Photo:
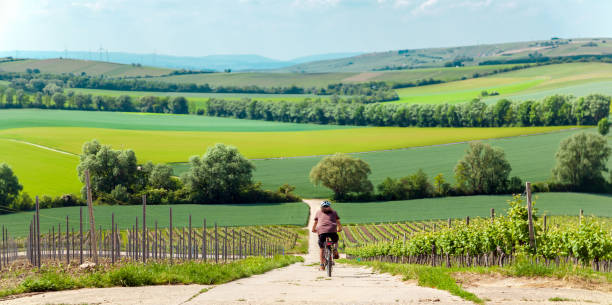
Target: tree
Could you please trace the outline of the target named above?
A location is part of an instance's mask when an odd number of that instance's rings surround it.
[[[132,190],[140,187],[137,182],[138,180],[138,169],[137,160],[135,154],[132,150],[113,150],[109,145],[102,145],[96,140],[84,143],[80,157],[80,161],[77,167],[79,178],[83,185],[82,193],[84,198],[86,194],[85,181],[85,169],[89,170],[91,181],[92,192],[95,198],[101,194],[110,194],[114,189],[122,190],[116,186],[122,185],[126,190]]]
[[[496,147],[492,147],[488,144],[484,144],[480,142],[471,142],[465,156],[458,163],[455,168],[455,172],[458,188],[467,193],[474,194],[489,194],[502,193],[506,191],[509,181],[509,177],[511,170],[511,166],[505,157],[505,154],[501,148]]]
[[[64,105],[67,99],[66,95],[60,92],[54,93],[52,99],[57,109],[63,109],[64,107]]]
[[[148,182],[149,186],[155,189],[159,189],[174,190],[180,188],[180,181],[177,181],[175,177],[173,177],[173,168],[166,164],[155,164],[152,168],[149,174]]]
[[[187,114],[189,113],[188,108],[188,103],[187,101],[184,97],[180,96],[176,96],[178,97],[173,97],[170,101],[170,111],[174,114]]]
[[[449,192],[451,188],[451,185],[447,182],[446,181],[442,173],[440,173],[434,177],[434,185],[435,191],[438,196],[446,196]]]
[[[190,164],[190,169],[182,178],[193,202],[201,203],[212,202],[210,203],[236,202],[240,197],[240,191],[252,184],[252,173],[254,166],[251,162],[241,155],[237,148],[232,146],[227,146],[223,144],[216,144],[215,146],[209,147],[207,151],[202,157],[194,156],[189,160]]]
[[[14,203],[18,197],[19,193],[23,188],[19,182],[17,177],[12,170],[5,162],[0,165],[0,206],[8,206]]]
[[[610,124],[607,118],[602,118],[598,123],[598,131],[602,136],[606,136],[609,132],[610,126]]]
[[[127,112],[133,111],[134,107],[131,97],[126,95],[122,95],[117,98],[116,103],[117,101],[117,110]]]
[[[556,163],[553,169],[553,178],[558,182],[566,185],[572,189],[577,190],[595,191],[600,190],[601,186],[606,183],[602,173],[608,171],[606,165],[612,149],[608,146],[606,138],[598,134],[582,132],[571,136],[562,141],[556,154],[555,153]]]
[[[369,165],[365,161],[343,154],[336,154],[336,155],[325,157],[310,171],[310,180],[316,185],[322,184],[324,186],[331,189],[335,193],[335,197],[339,199],[345,198],[348,193],[370,193],[373,189],[372,183],[368,180],[368,176],[371,172]]]

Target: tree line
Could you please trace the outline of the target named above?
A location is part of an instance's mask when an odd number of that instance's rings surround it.
[[[292,193],[295,188],[286,184],[273,191],[262,189],[261,183],[252,181],[252,173],[255,168],[251,161],[242,156],[236,147],[218,144],[209,148],[203,156],[193,156],[189,161],[189,170],[180,177],[175,176],[172,167],[164,163],[155,164],[151,162],[139,163],[134,150],[116,150],[107,145],[104,145],[95,140],[83,144],[77,169],[78,176],[83,186],[80,195],[68,194],[57,197],[42,196],[40,202],[42,208],[84,205],[86,197],[86,178],[85,171],[89,171],[93,199],[95,204],[118,205],[141,204],[142,196],[147,195],[147,204],[176,204],[251,203],[297,202],[301,199]],[[0,214],[34,209],[34,202],[28,193],[23,192],[23,187],[9,165],[0,163]]]
[[[162,113],[185,114],[189,114],[189,108],[187,99],[181,96],[169,97],[145,96],[136,98],[126,95],[122,95],[117,97],[86,94],[69,91],[64,93],[62,88],[56,86],[51,84],[44,87],[43,91],[30,94],[21,89],[16,90],[12,88],[0,88],[0,109],[23,108],[60,109],[95,111],[110,111],[133,112]]]
[[[165,92],[208,93],[239,93],[262,94],[304,94],[327,95],[342,95],[360,97],[362,102],[379,102],[395,100],[399,99],[392,86],[384,82],[354,83],[344,83],[330,84],[325,87],[313,87],[307,88],[294,85],[282,87],[263,87],[254,85],[244,86],[217,86],[213,87],[208,84],[184,83],[175,83],[158,81],[146,79],[122,78],[109,78],[102,76],[77,75],[69,74],[40,74],[30,70],[26,73],[8,72],[0,73],[0,80],[10,81],[10,87],[17,90],[21,89],[27,92],[44,92],[44,88],[50,84],[63,88],[76,88],[132,91]],[[426,80],[418,85],[424,85],[433,83]],[[405,85],[410,87],[413,83]]]
[[[341,201],[373,201],[404,200],[435,197],[495,194],[514,194],[521,193],[524,187],[523,180],[515,175],[511,177],[512,167],[501,148],[478,142],[471,142],[464,156],[455,166],[455,184],[451,185],[442,174],[438,174],[431,182],[425,172],[420,169],[415,173],[399,178],[388,177],[375,188],[368,177],[372,173],[369,165],[364,161],[345,154],[338,154],[324,158],[310,171],[310,179],[316,185],[323,185],[334,192],[334,199]],[[612,170],[607,181],[603,174],[609,171],[606,165],[612,151],[604,135],[583,132],[570,136],[562,141],[554,157],[556,161],[551,177],[548,181],[533,183],[533,189],[537,192],[566,191],[612,193]]]
[[[556,95],[547,97],[540,101],[532,101],[514,102],[504,99],[489,105],[478,99],[463,104],[401,104],[379,103],[370,104],[356,103],[339,99],[321,100],[306,100],[299,102],[242,100],[233,101],[211,98],[208,102],[206,112],[208,116],[213,116],[285,122],[369,126],[468,127],[533,126],[584,125],[596,125],[602,118],[609,117],[611,97],[595,94],[576,99],[570,96]]]

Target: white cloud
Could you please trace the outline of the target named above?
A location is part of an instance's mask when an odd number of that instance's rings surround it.
[[[84,1],[77,1],[71,2],[71,5],[75,7],[80,7],[88,9],[97,12],[105,10],[113,10],[117,8],[121,4],[122,0],[86,0]]]
[[[293,5],[299,7],[313,8],[326,7],[332,7],[337,5],[342,1],[340,0],[294,0]]]

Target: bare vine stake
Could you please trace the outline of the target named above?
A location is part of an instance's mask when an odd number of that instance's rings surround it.
[[[535,235],[533,222],[532,207],[531,188],[531,184],[530,182],[526,182],[527,203],[528,213],[528,219],[529,239],[530,247],[535,248]]]
[[[93,252],[94,258],[94,264],[98,264],[97,246],[96,241],[95,224],[95,220],[93,212],[92,193],[90,181],[90,175],[89,170],[85,170],[86,179],[87,201],[89,213],[90,231],[90,252]]]
[[[491,223],[495,222],[494,221],[495,216],[495,212],[494,208],[491,208]]]
[[[170,218],[169,223],[170,227],[169,236],[169,243],[170,257],[170,261],[172,264],[173,256],[173,251],[172,247],[173,243],[173,232],[172,213],[172,209],[170,206],[169,215]]]
[[[143,223],[142,227],[143,233],[142,231],[143,260],[146,264],[146,260],[148,256],[147,230],[146,223],[146,194],[142,194],[143,212]]]
[[[69,245],[70,247],[69,236],[69,219],[67,214],[66,219],[66,257],[66,263],[69,264],[70,262],[70,252]]]
[[[189,224],[188,241],[188,251],[189,251],[188,255],[188,259],[191,260],[192,258],[192,230],[191,213],[189,216]]]
[[[218,229],[216,221],[215,224],[215,263],[218,263],[219,250],[218,247]]]
[[[114,213],[112,213],[111,216],[111,259],[113,265],[115,262],[115,230]]]
[[[36,261],[37,267],[40,268],[41,264],[41,258],[40,237],[40,229],[39,208],[39,199],[37,195],[36,200],[36,221],[35,219],[36,225],[36,257],[37,255]]]
[[[80,231],[79,235],[80,239],[80,264],[84,263],[83,262],[83,209],[81,205],[80,210]]]
[[[203,259],[206,263],[207,258],[206,255],[207,246],[206,248],[206,218],[204,218],[203,220],[203,224],[202,243],[202,253]]]

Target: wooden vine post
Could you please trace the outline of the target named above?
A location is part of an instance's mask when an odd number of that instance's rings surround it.
[[[531,185],[531,183],[530,182],[526,182],[527,205],[528,218],[529,240],[529,246],[535,249],[536,245],[535,244],[535,236],[533,220],[532,209]]]
[[[85,170],[86,179],[87,201],[89,214],[90,232],[90,248],[93,255],[94,263],[98,265],[98,258],[96,238],[95,227],[95,221],[93,211],[92,194],[90,180],[90,175],[89,170]]]

